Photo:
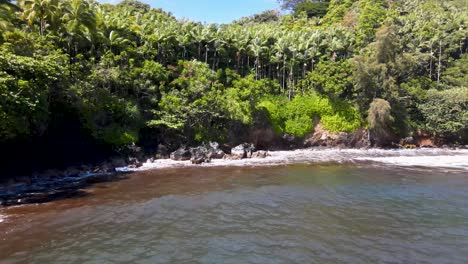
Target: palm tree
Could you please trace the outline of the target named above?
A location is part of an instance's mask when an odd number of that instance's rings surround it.
[[[204,27],[200,24],[193,28],[193,29],[191,32],[192,37],[198,45],[198,59],[201,60],[201,53],[203,45],[203,43],[207,41],[209,37],[209,30],[207,30],[207,27]],[[206,43],[205,46],[206,48]]]
[[[289,35],[287,34],[283,34],[283,35],[279,37],[277,42],[275,44],[275,49],[279,58],[282,59],[282,81],[281,79],[282,87],[282,91],[284,92],[285,91],[286,83],[286,60],[288,56],[290,44]],[[278,65],[278,71],[280,67]]]
[[[111,52],[115,53],[114,54],[124,46],[127,45],[131,45],[133,44],[131,41],[120,36],[119,35],[115,30],[111,31],[108,37],[108,41],[110,48]]]
[[[243,56],[244,54],[247,50],[250,40],[248,35],[245,29],[236,29],[235,34],[236,35],[233,39],[233,44],[236,50],[237,71],[238,69],[239,73],[244,67],[244,63]]]
[[[191,25],[193,24],[189,23],[186,22],[181,25],[181,29],[177,35],[176,34],[175,39],[180,47],[181,47],[183,51],[182,54],[182,59],[185,60],[186,58],[187,53],[187,49],[190,45],[192,41],[191,34],[191,29],[192,31]]]
[[[11,3],[11,0],[0,0],[0,29],[5,30],[11,26],[10,20],[11,21],[14,17],[14,11],[18,11],[22,10],[15,4]]]
[[[31,28],[38,20],[39,24],[40,34],[44,35],[46,27],[55,19],[55,14],[58,10],[59,3],[58,0],[23,0],[19,2],[20,6],[23,10],[21,16],[28,24]]]
[[[154,29],[153,33],[147,37],[147,42],[151,48],[157,47],[156,48],[158,52],[159,62],[163,62],[165,54],[165,48],[166,44],[172,37],[172,32],[171,34],[172,29],[167,27],[165,28],[160,28]]]
[[[68,45],[68,51],[71,58],[78,53],[78,47],[81,41],[87,42],[93,44],[93,37],[96,27],[96,15],[94,11],[87,0],[72,0],[65,3],[63,8],[65,13],[62,18],[62,20],[64,23],[64,32],[62,32],[62,36],[67,39]],[[74,54],[71,52],[74,51]]]
[[[96,15],[94,11],[91,7],[88,1],[84,0],[71,0],[65,7],[65,13],[61,20],[65,21],[68,25],[68,29],[73,30],[71,31],[77,32],[87,30],[91,32],[95,30],[96,26]]]
[[[216,70],[217,66],[219,63],[219,54],[225,51],[228,44],[228,38],[223,34],[226,34],[224,32],[220,27],[216,32],[214,36],[214,41],[213,45],[214,49],[213,61],[212,70]]]
[[[249,49],[250,50],[255,58],[255,76],[257,80],[259,76],[259,68],[261,65],[261,63],[260,58],[265,48],[266,41],[261,38],[261,37],[258,36],[251,40],[251,42],[249,46],[248,45]]]

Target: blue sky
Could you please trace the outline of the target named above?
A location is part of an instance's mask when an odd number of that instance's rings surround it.
[[[156,8],[161,8],[171,13],[178,18],[187,18],[191,20],[209,23],[228,23],[239,18],[255,14],[270,9],[278,9],[279,7],[276,0],[141,0],[139,1],[147,3]],[[117,0],[99,0],[102,2],[116,3],[120,1]]]

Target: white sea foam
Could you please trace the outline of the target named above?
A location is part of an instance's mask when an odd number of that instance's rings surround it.
[[[269,151],[270,157],[263,159],[258,158],[238,160],[213,160],[212,162],[201,165],[192,165],[190,161],[157,160],[152,163],[148,162],[139,169],[119,168],[118,171],[137,171],[166,168],[171,168],[201,166],[207,167],[220,166],[264,166],[301,163],[322,163],[327,162],[344,163],[348,162],[353,163],[366,162],[364,161],[391,166],[399,166],[403,167],[416,166],[434,168],[451,168],[455,169],[468,170],[468,150],[430,149],[410,149],[394,150],[372,149],[365,150],[357,149],[322,149],[313,148],[308,149],[289,151]]]
[[[367,158],[356,158],[356,160],[365,160],[378,162],[393,165],[407,167],[414,166],[427,167],[454,168],[464,169],[468,170],[468,156],[465,155],[461,156],[455,156],[441,155],[439,156],[412,156],[385,157]]]

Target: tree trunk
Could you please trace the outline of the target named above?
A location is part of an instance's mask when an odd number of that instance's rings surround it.
[[[293,86],[294,81],[293,70],[293,65],[291,62],[290,69],[288,80],[288,98],[290,102],[292,98],[292,91],[294,84]]]
[[[43,36],[44,34],[45,24],[45,20],[41,18],[40,21],[40,35]]]
[[[286,69],[285,65],[286,67],[285,62],[285,58],[283,58],[283,67],[282,82],[282,90],[284,93],[285,89],[285,80],[286,82],[285,77],[286,71],[285,67]]]
[[[433,49],[431,44],[430,57],[430,66],[429,73],[429,77],[432,81],[432,76],[433,60]]]
[[[198,45],[198,60],[201,60],[201,42],[199,42]]]
[[[259,71],[259,59],[257,56],[255,63],[255,79],[258,80],[259,78],[258,79]]]
[[[443,41],[439,40],[439,53],[438,66],[437,79],[437,83],[440,83],[441,71],[441,64],[442,48],[442,42]]]
[[[302,77],[304,80],[306,72],[306,68],[307,64],[305,63],[304,62],[303,67]]]
[[[214,57],[213,61],[212,70],[215,71],[215,66],[217,59],[217,51],[214,52]]]

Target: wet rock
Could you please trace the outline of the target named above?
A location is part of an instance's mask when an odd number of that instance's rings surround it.
[[[252,144],[246,143],[242,143],[244,144],[239,145],[232,149],[231,150],[231,155],[239,157],[241,159],[247,158],[251,158],[252,156],[252,154],[255,149],[255,148]]]
[[[251,140],[248,142],[253,142],[256,148],[259,149],[268,149],[280,143],[278,139],[275,135],[275,133],[272,128],[266,127],[262,128],[256,128],[252,133],[250,137]],[[267,124],[264,125],[267,126]]]
[[[223,159],[224,155],[225,157],[225,152],[221,149],[219,143],[215,142],[211,142],[209,145],[209,148],[207,153],[207,157],[210,159]]]
[[[400,144],[403,146],[408,145],[415,145],[417,144],[416,140],[412,137],[408,137],[404,138],[400,140]]]
[[[82,172],[81,170],[75,167],[69,167],[69,168],[65,170],[63,174],[65,175],[63,176],[70,177],[76,177],[83,173]]]
[[[231,146],[227,144],[220,144],[219,147],[225,154],[231,154],[231,152],[232,146]]]
[[[289,134],[284,134],[281,138],[283,147],[282,148],[291,150],[294,149],[298,148],[300,144],[300,139],[298,139],[295,135]]]
[[[399,143],[399,146],[403,148],[412,149],[417,147],[417,143],[415,139],[412,137],[408,137],[401,139]]]
[[[193,157],[191,159],[191,163],[197,165],[199,165],[203,163],[204,161],[205,163],[205,158],[201,158]]]
[[[177,161],[183,161],[190,160],[192,155],[190,150],[184,147],[182,147],[175,151],[170,154],[170,159]]]
[[[246,151],[244,146],[243,144],[238,146],[237,146],[231,149],[231,156],[235,157],[239,157],[239,159],[247,158],[246,157]]]
[[[128,162],[129,166],[127,167],[132,168],[138,168],[143,166],[143,163],[138,160],[138,159],[134,157],[130,157],[129,159],[128,157]]]
[[[115,168],[112,164],[107,162],[103,162],[93,170],[95,173],[104,174],[113,173],[115,172]],[[132,159],[132,164],[136,165],[140,165],[142,163],[135,159],[133,161]]]
[[[366,129],[360,128],[355,131],[349,135],[346,143],[346,147],[359,148],[370,148],[371,144],[368,131]]]
[[[131,157],[134,157],[139,160],[143,160],[144,158],[144,153],[142,148],[138,146],[133,143],[133,144],[127,147],[127,155]]]
[[[265,158],[269,156],[272,156],[267,152],[269,151],[257,151],[252,154],[252,158]]]
[[[111,166],[116,167],[124,167],[128,165],[124,158],[118,157],[114,158],[113,157],[110,161]]]
[[[208,149],[204,147],[198,147],[196,148],[192,148],[190,149],[191,157],[190,161],[191,159],[192,164],[201,164],[204,162],[209,162],[210,160],[209,156],[208,158],[208,153],[209,153]]]
[[[165,145],[161,144],[159,144],[157,148],[157,150],[156,155],[155,155],[157,159],[164,159],[168,158],[170,154],[168,149]]]

